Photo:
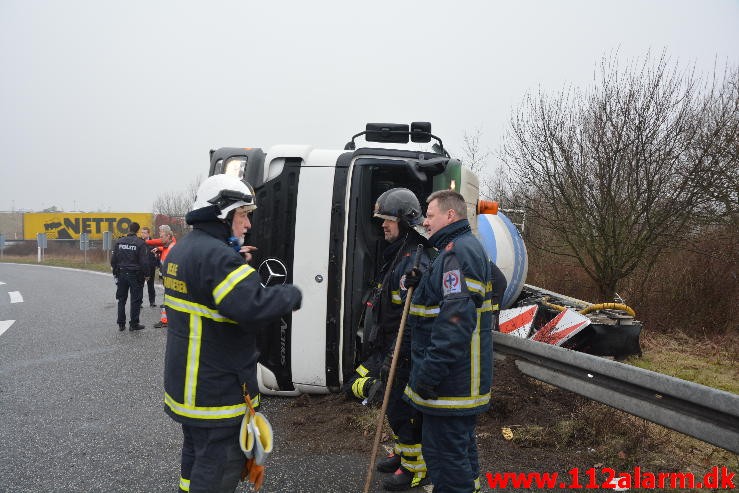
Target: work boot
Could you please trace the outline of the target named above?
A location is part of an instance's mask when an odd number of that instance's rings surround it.
[[[129,327],[129,331],[132,331],[141,330],[145,328],[146,327],[140,324],[131,324]]]
[[[119,323],[118,326],[119,327],[119,331],[124,331],[126,327],[125,324],[126,323]]]
[[[378,462],[376,468],[377,472],[387,473],[391,473],[396,471],[400,466],[401,458],[399,454],[392,452]]]
[[[425,485],[429,482],[428,477],[420,477],[401,467],[399,467],[392,476],[385,479],[382,484],[383,488],[388,491],[403,491]]]
[[[168,324],[160,321],[160,322],[155,323],[153,326],[155,328],[167,328],[168,326]]]

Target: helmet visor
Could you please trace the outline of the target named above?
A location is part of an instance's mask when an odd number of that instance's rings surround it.
[[[393,221],[398,222],[398,217],[387,214],[384,214],[380,212],[375,212],[373,216],[373,217],[378,218],[385,220],[389,220]]]
[[[257,208],[254,200],[254,196],[249,194],[234,190],[221,190],[217,196],[207,201],[215,205],[220,209],[221,213],[219,217],[223,219],[227,216],[230,211],[239,207],[245,207],[247,211],[251,211]]]

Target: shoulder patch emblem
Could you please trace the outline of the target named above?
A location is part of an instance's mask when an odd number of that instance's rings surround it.
[[[445,296],[449,294],[461,292],[461,277],[460,272],[457,268],[457,270],[448,271],[444,273],[442,277],[442,281],[443,295]]]

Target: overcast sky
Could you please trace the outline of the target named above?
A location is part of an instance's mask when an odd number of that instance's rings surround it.
[[[199,175],[207,176],[209,149],[226,146],[267,148],[276,144],[305,144],[338,149],[367,122],[430,121],[452,154],[460,155],[464,134],[480,129],[484,149],[497,150],[511,113],[528,91],[558,92],[566,85],[587,86],[600,59],[616,50],[624,60],[664,49],[673,60],[709,71],[715,61],[739,65],[739,0],[654,1],[424,1],[378,0],[370,2],[335,1],[35,0],[0,0],[0,211],[39,210],[53,206],[69,211],[150,212],[157,194],[182,191]]]

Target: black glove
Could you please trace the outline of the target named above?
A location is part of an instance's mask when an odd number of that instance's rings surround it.
[[[438,397],[438,393],[432,388],[428,386],[420,384],[417,384],[414,389],[418,395],[422,398],[426,400],[433,400]]]
[[[421,271],[417,268],[413,268],[405,274],[405,285],[406,289],[413,288],[417,287],[420,281],[422,275]]]
[[[390,371],[392,355],[392,351],[387,353],[383,361],[379,374],[379,379],[383,382],[387,382]]]
[[[384,381],[380,380],[375,380],[370,387],[367,393],[367,403],[370,405],[381,405],[384,397],[384,392],[385,386]]]
[[[297,292],[297,302],[294,306],[292,310],[296,311],[300,309],[302,305],[302,293],[297,287],[293,286]]]

